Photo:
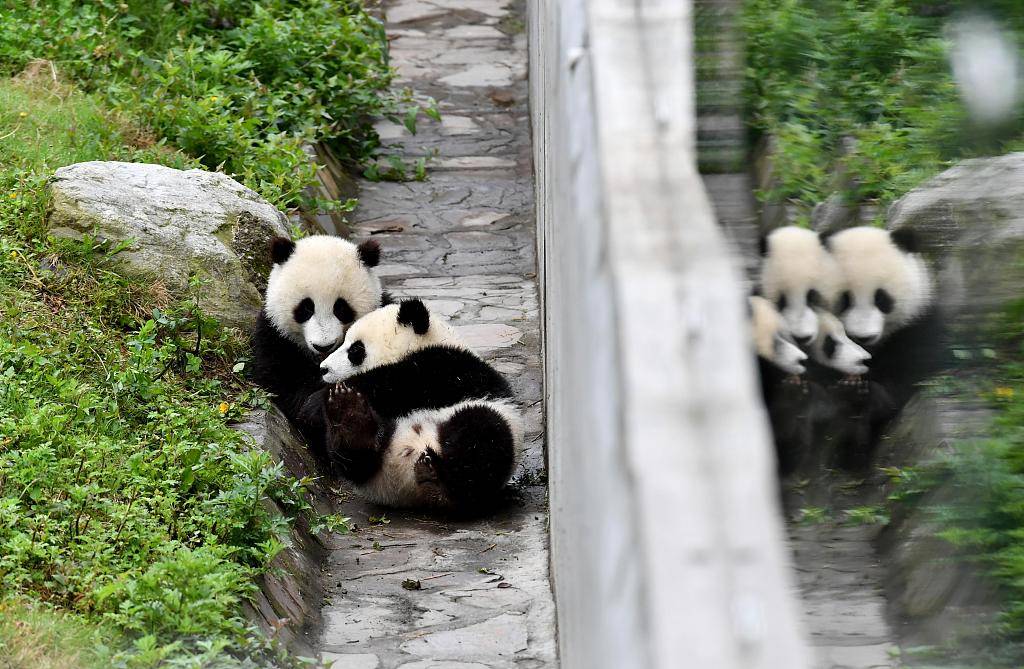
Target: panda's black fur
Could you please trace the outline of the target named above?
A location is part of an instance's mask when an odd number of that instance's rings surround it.
[[[362,486],[381,474],[390,449],[396,448],[396,429],[411,416],[436,417],[438,450],[428,448],[419,459],[409,462],[421,487],[437,491],[430,505],[441,506],[462,514],[484,511],[497,501],[514,468],[516,448],[515,430],[495,404],[512,402],[513,392],[505,378],[477,355],[455,343],[427,345],[394,361],[351,376],[330,390],[323,406],[323,424],[329,426],[328,445],[335,472]],[[418,299],[400,303],[398,323],[422,335],[427,331],[429,314]],[[360,343],[345,340],[348,352]],[[398,505],[412,505],[405,500],[395,500]]]

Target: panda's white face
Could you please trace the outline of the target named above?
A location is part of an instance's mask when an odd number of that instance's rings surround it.
[[[790,335],[800,344],[805,346],[811,343],[817,335],[818,327],[816,308],[825,307],[834,300],[839,276],[835,263],[814,232],[794,226],[786,226],[775,230],[765,239],[765,255],[762,265],[760,283],[763,296],[772,302],[785,321]]]
[[[905,251],[896,244],[888,231],[878,228],[862,226],[845,230],[831,237],[827,242],[842,274],[844,285],[835,309],[848,335],[862,346],[871,346],[915,319],[930,305],[932,298],[931,278],[924,261],[919,255]]]
[[[762,358],[790,374],[802,374],[806,371],[803,363],[808,357],[797,345],[790,340],[786,323],[773,304],[763,297],[755,296],[749,298],[752,332],[756,353]]]
[[[321,365],[326,383],[337,383],[359,373],[398,361],[415,351],[435,344],[461,345],[453,328],[442,319],[428,311],[420,300],[406,300],[398,304],[391,304],[373,311],[355,322],[348,330],[341,346],[325,359]]]
[[[310,352],[312,356],[322,358],[335,349],[342,340],[349,325],[380,305],[382,290],[380,282],[370,269],[378,263],[379,249],[374,241],[357,246],[338,237],[319,235],[305,238],[295,243],[283,239],[275,240],[272,250],[274,265],[268,280],[265,302],[265,311],[270,321],[279,332]]]
[[[813,358],[821,364],[835,369],[843,373],[853,375],[861,375],[868,371],[867,361],[872,357],[865,349],[854,342],[847,336],[841,322],[831,313],[822,311],[818,313],[819,321],[819,334],[811,350]]]

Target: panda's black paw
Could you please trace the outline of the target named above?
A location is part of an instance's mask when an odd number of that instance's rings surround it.
[[[808,381],[801,375],[795,373],[784,378],[781,385],[788,390],[789,394],[794,395],[808,395],[810,387]]]
[[[371,408],[364,395],[358,391],[344,384],[339,383],[331,386],[328,390],[326,401],[326,415],[332,426],[342,428],[347,431],[353,431],[362,428],[371,423],[376,431],[376,419]]]
[[[861,375],[848,375],[839,381],[839,386],[843,389],[859,395],[864,395],[868,393],[869,387],[869,383],[865,377]]]

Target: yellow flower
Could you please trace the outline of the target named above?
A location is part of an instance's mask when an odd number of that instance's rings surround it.
[[[10,257],[13,259],[17,257],[17,251],[13,250],[10,253]]]
[[[210,96],[210,98],[209,98],[211,102],[215,102],[218,100],[218,96],[213,95],[215,96]]]
[[[1014,389],[1011,387],[1000,386],[995,388],[995,396],[1001,399],[1012,399],[1014,395]]]
[[[9,194],[9,198],[14,199],[18,197],[18,193],[16,192],[12,192],[10,193]]]
[[[24,118],[28,116],[28,113],[23,111],[19,113],[19,117]]]
[[[229,404],[225,402],[221,402],[218,407],[219,412],[223,415],[227,412],[229,408]]]

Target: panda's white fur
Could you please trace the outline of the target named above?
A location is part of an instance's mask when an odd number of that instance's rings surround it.
[[[866,345],[872,345],[920,317],[932,305],[933,295],[932,277],[924,260],[919,254],[905,252],[893,240],[889,231],[873,227],[861,226],[844,230],[828,238],[828,247],[840,270],[843,282],[838,309],[842,323],[848,335]],[[876,296],[880,290],[892,297],[891,310],[887,314],[880,308]]]
[[[355,487],[371,502],[387,506],[399,507],[435,506],[442,502],[440,489],[417,480],[415,465],[429,449],[444,458],[444,452],[438,436],[440,426],[461,409],[474,406],[487,407],[501,415],[512,431],[516,454],[520,453],[523,440],[523,427],[520,413],[513,403],[507,400],[471,400],[440,409],[417,411],[398,420],[391,440],[384,449],[382,467],[371,479]]]
[[[328,383],[341,382],[355,374],[398,361],[415,351],[432,345],[445,345],[462,348],[466,348],[451,325],[432,312],[429,316],[429,326],[423,334],[416,333],[412,327],[402,325],[397,321],[401,304],[392,304],[377,309],[360,318],[348,328],[343,343],[322,362],[321,367],[324,371],[324,381]],[[360,342],[364,349],[365,359],[357,367],[350,362],[349,352],[354,342]]]
[[[750,296],[749,300],[753,343],[758,356],[790,374],[802,374],[806,371],[803,362],[809,357],[789,339],[789,333],[787,324],[771,302],[761,296]]]
[[[346,301],[357,319],[381,306],[382,288],[380,281],[361,259],[357,246],[339,237],[323,235],[315,235],[298,240],[285,262],[274,265],[269,276],[264,309],[270,322],[278,332],[300,346],[317,355],[331,349],[343,340],[347,324],[340,321],[334,314],[335,301],[340,297]],[[313,315],[303,323],[297,322],[294,312],[298,304],[306,298],[312,300],[314,307]]]
[[[811,347],[811,356],[816,362],[848,375],[862,375],[868,371],[867,361],[871,359],[871,354],[850,339],[847,335],[840,320],[828,311],[818,310],[819,333]]]
[[[818,331],[817,317],[813,306],[830,306],[838,293],[840,276],[836,264],[816,233],[810,230],[794,226],[785,226],[772,231],[764,240],[765,245],[759,283],[761,294],[776,305],[788,325],[790,334],[800,343],[806,344],[813,340]],[[813,290],[820,296],[821,304],[813,304],[814,300],[808,300]]]

